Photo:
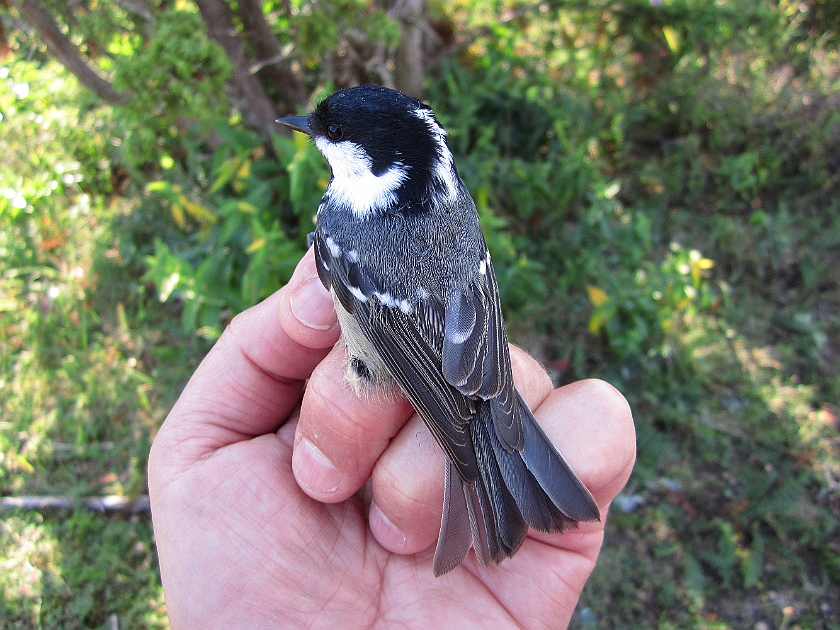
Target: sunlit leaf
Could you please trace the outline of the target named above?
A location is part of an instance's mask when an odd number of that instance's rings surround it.
[[[668,46],[672,53],[677,53],[680,47],[679,36],[673,28],[669,26],[663,26],[662,30]]]
[[[172,189],[172,185],[170,182],[162,181],[152,181],[154,182],[149,182],[146,186],[147,191],[159,192],[168,191]]]
[[[171,213],[176,224],[179,228],[184,229],[186,225],[185,217],[182,205],[176,202],[171,204]]]
[[[254,205],[248,202],[244,201],[238,201],[235,206],[238,211],[248,214],[255,214],[259,211]]]
[[[246,253],[251,254],[264,247],[266,243],[266,238],[258,238],[251,243],[246,249]]]
[[[251,159],[246,159],[248,160],[244,160],[242,164],[236,173],[236,178],[244,178],[249,176],[251,171]]]
[[[19,453],[18,453],[13,456],[13,458],[19,468],[27,473],[31,473],[35,472],[35,470],[31,463],[27,460],[25,456]]]
[[[218,218],[206,207],[191,200],[183,194],[179,196],[179,201],[188,214],[200,222],[208,224],[215,224]]]
[[[588,330],[593,334],[598,334],[605,323],[608,319],[606,313],[600,311],[596,311],[590,318],[588,324]]]
[[[591,303],[597,308],[609,300],[608,294],[602,289],[592,285],[588,285],[586,288],[587,293]]]
[[[242,165],[242,159],[236,156],[223,161],[215,170],[216,179],[210,189],[210,193],[215,193],[222,189],[237,173],[240,169]]]
[[[159,300],[162,302],[166,302],[179,283],[180,279],[180,274],[176,271],[164,279],[159,285]]]

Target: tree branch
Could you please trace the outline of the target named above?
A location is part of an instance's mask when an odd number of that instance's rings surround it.
[[[246,123],[255,130],[266,140],[270,140],[271,132],[276,129],[275,121],[277,117],[277,112],[256,77],[248,71],[252,62],[246,56],[244,43],[235,28],[231,9],[224,0],[195,0],[208,30],[208,35],[223,48],[233,66],[231,78],[231,97],[234,103],[241,112]]]
[[[300,107],[307,104],[307,95],[304,85],[292,69],[263,13],[262,4],[259,0],[238,0],[238,13],[241,19],[248,39],[259,62],[251,67],[262,71],[271,88],[288,111],[294,113]]]
[[[154,20],[154,18],[148,0],[114,0],[115,4],[119,5],[129,12],[140,17],[144,20],[150,22]]]
[[[76,498],[69,496],[35,496],[1,497],[0,502],[0,509],[31,509],[35,510],[54,509],[73,509],[78,506],[99,512],[126,511],[133,513],[149,512],[149,497],[145,494],[134,499],[124,496],[110,495],[110,496]]]
[[[133,15],[142,20],[142,24],[140,28],[145,39],[151,38],[155,22],[155,17],[149,4],[149,0],[113,0],[115,4],[121,7]]]
[[[52,55],[87,88],[109,103],[118,105],[124,103],[127,99],[126,95],[116,91],[111,84],[84,61],[78,50],[62,32],[57,24],[42,6],[35,0],[18,0],[18,6],[19,10],[24,19],[32,26],[44,42]]]

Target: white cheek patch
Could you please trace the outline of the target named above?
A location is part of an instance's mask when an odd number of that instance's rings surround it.
[[[437,122],[430,110],[424,109],[418,109],[413,112],[417,117],[426,123],[437,145],[439,158],[434,167],[435,177],[443,183],[447,195],[450,200],[454,198],[457,194],[457,188],[455,177],[454,159],[445,141],[447,133]]]
[[[335,203],[347,207],[359,218],[364,218],[370,213],[385,209],[397,201],[396,191],[408,176],[408,168],[398,161],[382,174],[377,176],[372,171],[372,159],[360,145],[347,141],[335,143],[323,137],[315,137],[315,144],[328,161],[332,170],[333,177],[326,193]]]

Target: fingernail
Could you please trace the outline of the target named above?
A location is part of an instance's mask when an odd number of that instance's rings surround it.
[[[297,482],[306,488],[303,488],[316,494],[326,494],[334,492],[338,488],[340,481],[340,476],[338,470],[323,453],[308,440],[303,437],[298,444],[294,451],[292,465]]]
[[[405,548],[406,540],[405,535],[386,517],[377,504],[372,502],[369,519],[370,527],[378,541],[389,550]]]
[[[290,298],[290,306],[293,314],[305,326],[318,330],[326,330],[334,326],[337,321],[331,295],[323,286],[318,278],[316,277],[297,288]]]

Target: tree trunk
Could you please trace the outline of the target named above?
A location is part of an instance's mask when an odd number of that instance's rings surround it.
[[[246,123],[268,141],[272,131],[276,131],[277,112],[256,77],[250,73],[250,62],[245,53],[245,46],[234,25],[233,14],[230,8],[224,0],[195,0],[207,28],[209,36],[224,49],[233,66],[231,80],[232,101],[241,112]]]
[[[262,8],[262,3],[258,0],[238,0],[238,13],[242,21],[247,39],[251,44],[258,59],[257,66],[270,86],[270,90],[290,113],[295,113],[298,108],[307,104],[307,95],[304,85],[292,70],[288,61],[284,56],[272,29],[266,21]]]
[[[398,90],[422,100],[424,75],[423,56],[423,24],[424,4],[423,0],[396,0],[389,14],[400,22],[401,32],[400,42],[396,52],[395,61],[395,83]]]
[[[78,50],[72,43],[61,31],[56,23],[43,7],[35,0],[20,0],[18,4],[19,11],[24,18],[35,30],[46,45],[51,54],[86,87],[91,90],[101,98],[109,103],[119,105],[126,101],[126,95],[116,91],[111,84],[84,61]]]

